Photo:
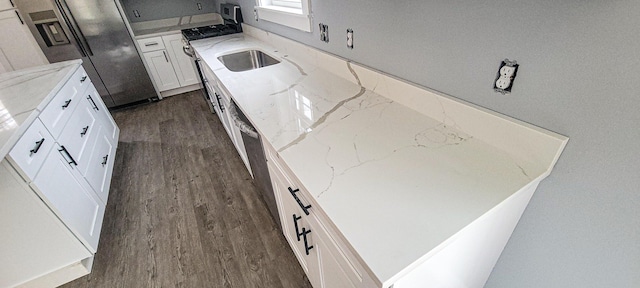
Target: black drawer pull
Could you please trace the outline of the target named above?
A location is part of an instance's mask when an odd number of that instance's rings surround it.
[[[109,156],[108,154],[103,157],[103,162],[101,163],[103,167],[107,164],[108,156]]]
[[[298,222],[296,222],[302,218],[301,216],[296,216],[296,214],[293,214],[293,219],[296,233],[297,239],[297,241],[301,241],[300,236],[302,236],[302,235],[299,231],[299,229]]]
[[[99,111],[99,109],[96,104],[94,100],[92,99],[91,95],[88,95],[87,98],[92,104],[94,110]]]
[[[81,133],[80,134],[82,138],[85,134],[86,135],[87,132],[89,128],[89,126],[87,126],[83,128]]]
[[[220,99],[221,99],[219,94],[217,93],[215,93],[216,99],[218,103],[219,108],[221,112],[224,112],[225,108],[224,107],[221,103]]]
[[[287,188],[296,201],[306,215],[309,215],[309,213],[308,209],[312,207],[311,205],[307,205],[305,206],[297,196],[296,193],[300,191],[301,190],[297,189],[294,190],[290,187]]]
[[[68,108],[68,107],[72,101],[72,99],[69,99],[63,103],[65,104],[61,106],[63,110],[67,108]]]
[[[87,76],[83,76],[80,80],[81,84],[82,83],[88,78]]]
[[[312,231],[309,229],[308,231],[307,229],[303,227],[302,230],[302,235],[304,239],[304,243],[306,255],[307,255],[311,254],[308,252],[315,247],[314,246],[310,246],[308,245],[307,234],[308,234]]]
[[[32,149],[30,151],[30,156],[38,152],[42,145],[45,140],[45,138],[43,138],[40,140],[35,142],[36,146]]]
[[[61,149],[57,150],[60,152],[64,152],[69,159],[71,160],[67,162],[67,163],[71,165],[72,164],[76,166],[78,166],[77,162],[76,162],[66,149],[65,147],[61,145]]]
[[[21,17],[18,11],[16,10],[14,10],[16,15],[17,15],[18,18],[21,24],[24,25],[24,22]]]

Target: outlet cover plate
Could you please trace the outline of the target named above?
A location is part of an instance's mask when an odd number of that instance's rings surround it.
[[[512,89],[514,80],[516,76],[519,65],[515,60],[512,61],[508,59],[504,59],[501,63],[498,72],[494,81],[494,91],[499,93],[506,94],[510,93]]]

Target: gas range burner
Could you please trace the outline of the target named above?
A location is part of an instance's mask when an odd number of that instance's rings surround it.
[[[189,41],[225,35],[237,33],[241,32],[237,25],[225,24],[215,25],[205,26],[182,30],[182,33],[185,39]]]

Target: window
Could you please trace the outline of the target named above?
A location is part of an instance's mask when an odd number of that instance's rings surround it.
[[[302,9],[302,1],[300,0],[272,0],[272,5],[275,6],[289,7],[290,8]]]
[[[256,0],[257,2],[256,10],[258,14],[259,19],[283,25],[311,33],[310,1],[311,0]]]

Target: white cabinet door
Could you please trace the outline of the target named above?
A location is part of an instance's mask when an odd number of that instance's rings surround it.
[[[318,257],[318,250],[314,242],[315,234],[315,229],[311,229],[307,216],[301,209],[290,193],[289,188],[295,189],[290,182],[272,162],[268,162],[269,171],[271,178],[277,203],[281,221],[283,233],[298,260],[309,279],[310,283],[317,288],[321,287],[321,278]]]
[[[146,62],[148,65],[151,73],[157,86],[159,91],[164,91],[172,89],[179,88],[180,84],[166,50],[158,50],[160,51],[146,52],[143,54]]]
[[[244,141],[242,138],[242,134],[243,134],[235,122],[237,120],[234,118],[230,118],[231,126],[231,131],[233,135],[233,139],[232,139],[236,149],[239,154],[245,165],[245,166],[252,175],[253,173],[251,170],[250,164],[248,158],[248,157],[245,146],[244,145]]]
[[[91,86],[84,95],[86,100],[89,101],[92,107],[92,111],[96,116],[97,121],[102,128],[103,133],[109,138],[112,144],[117,144],[119,130],[116,124],[109,111],[104,104],[101,97],[98,93],[94,86]]]
[[[314,225],[315,231],[314,237],[315,243],[314,244],[318,250],[320,266],[320,273],[322,276],[322,287],[327,288],[337,287],[346,288],[353,288],[360,287],[362,283],[362,278],[355,268],[351,264],[343,253],[337,248],[337,244],[333,242],[331,238],[322,227],[318,225]]]
[[[108,136],[101,131],[100,130],[98,137],[87,165],[86,171],[84,174],[87,181],[104,203],[107,203],[108,195],[109,193],[110,181],[113,169],[116,147],[111,142]]]
[[[24,23],[17,9],[0,11],[0,60],[3,61],[2,65],[6,71],[11,71],[47,64],[48,62],[28,28]]]
[[[200,80],[196,70],[194,58],[187,56],[183,51],[182,34],[171,35],[163,36],[162,38],[168,54],[178,78],[179,82],[182,87],[200,83]]]
[[[98,245],[99,237],[105,210],[105,204],[95,197],[90,187],[87,186],[78,169],[77,165],[71,163],[69,156],[60,146],[55,145],[49,156],[45,161],[41,170],[34,181],[31,185],[34,189],[41,192],[46,199],[45,199],[62,220],[79,238],[87,247],[91,252],[95,253]]]

